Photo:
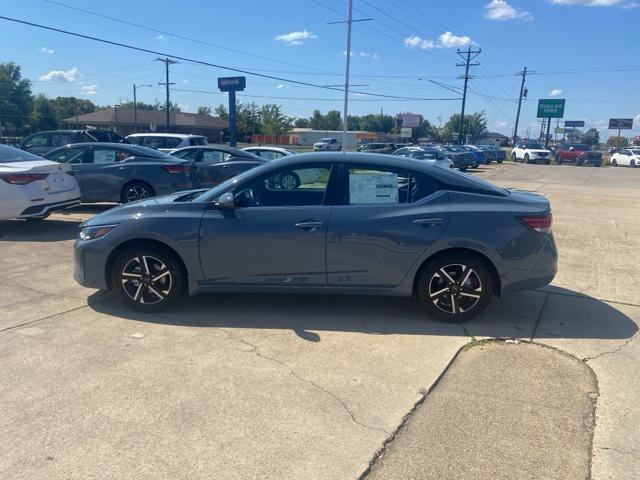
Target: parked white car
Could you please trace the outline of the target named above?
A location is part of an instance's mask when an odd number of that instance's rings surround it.
[[[315,143],[313,146],[313,151],[342,151],[342,144],[337,139],[333,138],[324,138],[319,142]]]
[[[47,217],[51,212],[64,209],[80,203],[80,190],[76,180],[72,173],[71,166],[47,160],[19,149],[4,145],[0,145],[0,220],[18,218],[30,220],[41,220]]]
[[[313,184],[317,182],[320,176],[320,169],[308,169],[290,172],[293,175],[284,175],[280,180],[282,187],[288,189],[292,189],[297,188],[301,185]],[[296,154],[296,152],[280,147],[264,146],[258,147],[246,147],[241,150],[251,153],[269,161]]]
[[[622,149],[612,155],[611,160],[612,166],[621,166],[640,167],[640,148],[632,148],[630,149]]]
[[[186,134],[158,133],[140,133],[126,136],[126,140],[130,143],[151,148],[168,153],[173,150],[193,146],[200,146],[207,145],[208,141],[206,137],[198,135]]]
[[[543,147],[543,145],[537,142],[521,142],[516,144],[512,151],[511,157],[514,162],[521,161],[525,163],[539,163],[550,164],[551,156],[551,151]]]

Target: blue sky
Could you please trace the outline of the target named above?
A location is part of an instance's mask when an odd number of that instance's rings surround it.
[[[460,101],[429,101],[416,99],[457,97],[429,79],[460,88],[457,48],[481,48],[480,67],[474,67],[466,111],[486,111],[490,130],[512,133],[520,78],[515,75],[525,65],[535,73],[527,78],[529,97],[523,107],[520,133],[536,129],[537,98],[567,98],[565,119],[584,120],[607,136],[606,124],[609,117],[636,117],[633,134],[640,134],[640,63],[636,51],[640,9],[640,0],[490,0],[480,1],[354,0],[354,18],[370,17],[374,20],[353,24],[352,83],[360,84],[358,91],[407,97],[399,101],[361,94],[351,96],[350,114],[416,112],[438,125],[460,110]],[[344,0],[215,1],[185,0],[178,2],[144,0],[97,2],[73,0],[2,0],[4,15],[173,54],[325,86],[343,83],[346,25],[326,23],[345,19],[346,7]],[[51,96],[72,95],[88,98],[99,104],[112,104],[132,99],[132,84],[152,84],[139,89],[138,100],[148,102],[163,101],[163,64],[154,61],[156,56],[0,21],[1,61],[14,61],[22,66],[24,76],[33,80],[33,91]],[[297,85],[279,80],[248,76],[243,101],[280,104],[289,116],[309,116],[314,109],[342,109],[341,92]],[[172,100],[191,112],[201,105],[214,106],[227,100],[222,94],[188,92],[192,90],[216,91],[216,77],[235,75],[229,71],[182,62],[171,67],[173,85]],[[61,3],[168,32],[161,33],[72,10]]]

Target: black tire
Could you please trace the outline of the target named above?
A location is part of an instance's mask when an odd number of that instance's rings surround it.
[[[503,162],[503,160],[497,160],[498,165],[499,164],[502,164]]]
[[[631,168],[635,168],[637,166],[635,160],[631,160],[630,162],[630,166]]]
[[[144,182],[139,181],[135,181],[129,183],[124,186],[121,192],[121,203],[123,204],[152,197],[156,195],[152,187],[148,184]]]
[[[529,163],[530,159],[529,154],[525,154],[524,157],[524,163],[527,164]]]
[[[613,160],[612,158],[611,163],[613,167],[617,167],[618,165],[616,160],[614,158]]]
[[[186,275],[182,264],[170,251],[155,247],[134,247],[121,253],[113,264],[111,275],[112,284],[124,302],[129,306],[137,310],[145,312],[157,312],[165,309],[183,295],[186,287]]]
[[[294,172],[286,172],[280,176],[279,182],[282,189],[285,190],[293,190],[299,187],[301,183],[299,176]]]
[[[551,160],[550,159],[546,159],[544,163],[546,164],[544,165],[549,165],[551,164]]]
[[[511,156],[511,158],[513,162],[517,162],[518,160],[517,161],[517,156],[515,152],[513,152]]]
[[[476,164],[472,166],[473,169],[477,169],[478,168],[478,164]]]
[[[485,262],[471,255],[465,254],[449,254],[437,257],[431,261],[422,269],[418,282],[416,295],[430,316],[449,322],[464,322],[474,317],[482,312],[490,302],[493,291],[493,283],[492,276]]]

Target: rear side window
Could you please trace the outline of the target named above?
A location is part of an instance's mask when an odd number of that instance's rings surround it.
[[[48,155],[45,157],[49,160],[61,163],[66,163],[75,164],[82,163],[84,158],[85,149],[81,147],[77,147],[73,148],[68,148],[61,151],[52,155]]]
[[[23,147],[27,148],[42,147],[47,147],[49,143],[49,134],[38,134],[28,138],[25,142]]]
[[[182,139],[175,137],[166,137],[163,139],[165,144],[158,148],[176,148],[182,143]]]
[[[202,146],[207,144],[207,140],[203,137],[194,137],[190,139],[190,145],[193,146]]]
[[[53,133],[51,136],[51,147],[59,147],[67,145],[73,142],[73,138],[72,134],[68,133]]]
[[[381,204],[394,204],[407,203],[408,193],[409,188],[408,183],[408,171],[401,169],[373,166],[369,167],[364,165],[357,168],[347,168],[347,204],[352,205]]]
[[[151,136],[147,137],[139,137],[142,141],[138,144],[153,149],[164,148],[163,144],[164,144],[163,140],[165,140],[161,137],[154,137]]]
[[[427,175],[419,172],[411,172],[410,185],[410,202],[413,203],[417,202],[437,192],[437,184],[434,179]]]

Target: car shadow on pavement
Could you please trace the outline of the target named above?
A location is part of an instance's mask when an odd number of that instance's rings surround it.
[[[14,220],[0,221],[0,242],[6,241],[21,242],[54,242],[74,239],[78,233],[78,228],[82,221],[80,220],[64,220],[53,218],[49,218],[41,221]]]
[[[238,329],[286,329],[294,331],[300,338],[309,341],[321,341],[321,331],[339,331],[386,335],[417,335],[466,336],[504,338],[533,338],[542,324],[546,334],[557,337],[608,339],[626,339],[632,337],[638,329],[636,321],[608,303],[554,286],[553,292],[525,291],[499,299],[495,298],[487,310],[474,319],[463,324],[441,322],[429,317],[417,301],[410,298],[324,295],[256,294],[207,294],[183,300],[169,310],[155,314],[140,313],[125,306],[115,294],[104,295],[97,292],[89,298],[89,306],[97,312],[122,318],[151,323],[192,327]]]

